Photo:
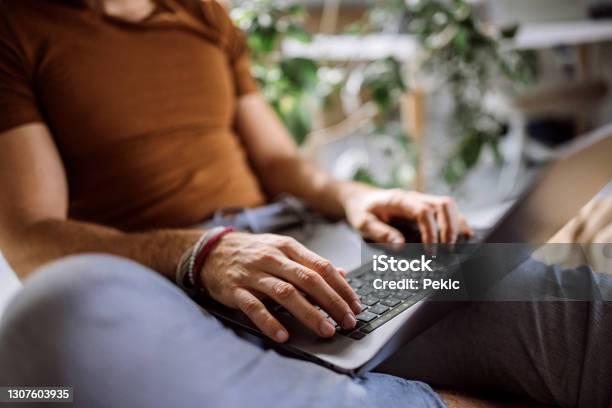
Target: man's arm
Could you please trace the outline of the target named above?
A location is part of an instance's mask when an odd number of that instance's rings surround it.
[[[62,162],[48,129],[42,124],[34,123],[15,128],[0,134],[0,184],[2,191],[0,198],[0,249],[20,277],[24,277],[43,264],[66,255],[89,252],[102,252],[130,258],[151,268],[172,279],[178,259],[202,234],[198,231],[161,231],[130,234],[106,227],[67,219],[68,203],[68,187]]]
[[[260,93],[252,93],[239,98],[236,117],[236,128],[249,154],[250,159],[267,193],[272,197],[282,193],[289,193],[301,198],[312,208],[331,216],[345,216],[354,228],[358,230],[366,237],[378,242],[389,243],[404,243],[404,236],[387,222],[397,217],[413,220],[419,228],[422,240],[426,243],[454,243],[460,233],[472,234],[460,213],[453,199],[449,197],[440,197],[400,190],[380,190],[360,183],[336,180],[301,158],[293,140]]]
[[[201,231],[178,230],[130,234],[102,226],[67,219],[68,201],[68,189],[63,164],[48,130],[43,124],[28,124],[0,134],[0,184],[2,191],[0,198],[0,248],[20,277],[24,277],[43,264],[67,255],[88,252],[101,252],[130,258],[172,279],[179,258],[202,235]],[[234,232],[224,236],[210,252],[202,270],[198,271],[200,282],[214,299],[228,306],[241,309],[268,336],[279,342],[287,341],[289,334],[279,321],[271,315],[259,298],[263,294],[270,297],[289,310],[308,327],[321,336],[330,338],[336,330],[316,308],[301,295],[297,288],[311,296],[346,330],[356,325],[355,315],[361,308],[358,298],[338,270],[326,260],[309,251],[294,240],[274,235],[256,235]]]
[[[327,215],[341,217],[345,215],[342,202],[344,194],[349,190],[361,186],[356,183],[344,182],[335,180],[315,166],[301,158],[296,145],[284,126],[278,119],[274,111],[259,93],[252,93],[239,98],[236,120],[236,127],[248,151],[250,159],[266,191],[271,198],[283,193],[289,193],[305,200],[312,208],[320,211]]]

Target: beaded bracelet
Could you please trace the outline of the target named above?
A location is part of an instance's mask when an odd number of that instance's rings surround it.
[[[200,250],[211,231],[207,231],[201,235],[196,244],[191,247],[184,252],[179,261],[176,272],[175,277],[176,284],[182,289],[190,295],[195,295],[196,291],[195,286],[190,284],[190,282],[186,279],[193,267],[195,260],[195,254]]]
[[[195,256],[193,268],[190,271],[189,278],[190,282],[197,286],[197,281],[195,275],[195,271],[200,271],[203,267],[207,257],[214,247],[217,242],[225,235],[236,230],[232,227],[219,227],[222,229],[220,231],[216,231],[215,232],[216,228],[210,231],[214,231],[207,238],[203,244],[200,250],[194,252]]]
[[[192,295],[198,292],[204,292],[204,289],[197,278],[196,273],[201,270],[208,255],[216,243],[227,233],[234,231],[234,229],[229,227],[215,227],[204,233],[198,240],[195,245],[188,249],[181,257],[178,264],[175,278],[177,285],[188,293]]]

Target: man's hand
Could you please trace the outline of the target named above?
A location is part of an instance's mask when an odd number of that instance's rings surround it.
[[[473,235],[472,231],[459,211],[454,200],[450,197],[427,195],[416,192],[397,189],[391,190],[381,190],[358,185],[345,196],[344,205],[346,216],[351,225],[359,231],[365,237],[380,243],[401,244],[405,242],[404,236],[398,231],[387,223],[393,218],[403,218],[415,222],[421,235],[422,241],[426,244],[433,244],[437,243],[454,244],[460,234]]]
[[[287,309],[295,317],[321,337],[332,337],[336,330],[325,317],[309,302],[302,292],[323,308],[343,329],[350,329],[356,326],[355,314],[361,311],[361,304],[358,297],[343,277],[343,271],[336,268],[327,260],[310,251],[291,238],[268,234],[256,235],[245,233],[233,232],[224,236],[209,255],[201,274],[202,282],[212,297],[227,306],[240,309],[268,336],[278,342],[285,342],[289,335],[287,331],[262,303],[261,298],[270,298]]]

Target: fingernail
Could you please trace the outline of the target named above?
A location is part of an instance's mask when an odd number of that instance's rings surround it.
[[[288,338],[288,334],[286,331],[282,330],[278,330],[275,335],[275,338],[277,342],[281,343],[285,342]]]
[[[335,332],[335,328],[326,320],[323,320],[320,325],[320,330],[323,336],[328,337],[332,336]]]
[[[343,321],[343,328],[346,329],[352,329],[356,324],[356,320],[353,314],[351,313],[347,313],[344,318]]]
[[[392,238],[391,242],[395,244],[399,244],[403,243],[403,239],[397,236],[393,238]]]
[[[357,300],[356,300],[352,302],[351,305],[352,310],[356,313],[360,313],[362,309],[362,303]]]

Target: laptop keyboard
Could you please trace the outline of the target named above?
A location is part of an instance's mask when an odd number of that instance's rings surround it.
[[[427,278],[434,279],[444,277],[449,273],[449,269],[442,262],[438,267],[434,266],[432,271],[414,272],[387,272],[383,274],[374,272],[367,264],[347,275],[347,281],[359,296],[363,307],[362,312],[356,316],[357,324],[355,328],[347,331],[340,328],[323,310],[319,309],[335,326],[339,334],[345,335],[353,339],[360,340],[385,324],[424,298],[431,291],[417,290],[374,290],[373,281],[378,278],[386,280],[414,279],[422,281]],[[460,236],[460,243],[464,244],[480,242],[488,230],[478,230],[473,237]]]
[[[377,278],[390,279],[401,279],[408,278],[421,279],[434,276],[435,272],[411,272],[387,273],[382,276],[368,268],[354,271],[347,278],[348,282],[359,296],[363,307],[362,312],[356,316],[357,324],[355,328],[350,330],[341,329],[326,312],[319,307],[320,312],[336,327],[338,333],[356,340],[360,340],[396,317],[415,304],[424,297],[424,292],[416,290],[374,290],[372,283]]]
[[[424,271],[388,272],[382,273],[373,271],[370,264],[365,264],[347,276],[346,280],[359,296],[362,304],[362,311],[356,317],[357,323],[354,329],[348,330],[342,329],[320,306],[316,306],[320,313],[334,325],[338,334],[346,336],[356,340],[362,339],[405,311],[427,296],[432,290],[412,290],[408,289],[394,290],[376,290],[373,286],[374,279],[392,280],[413,279],[423,282],[425,278],[436,279],[447,277],[452,269],[454,258],[448,258],[451,262],[447,264],[438,256],[438,265],[432,266],[432,271]],[[276,311],[284,313],[289,313],[281,306],[277,306]],[[470,242],[477,240],[479,238],[471,238]]]

